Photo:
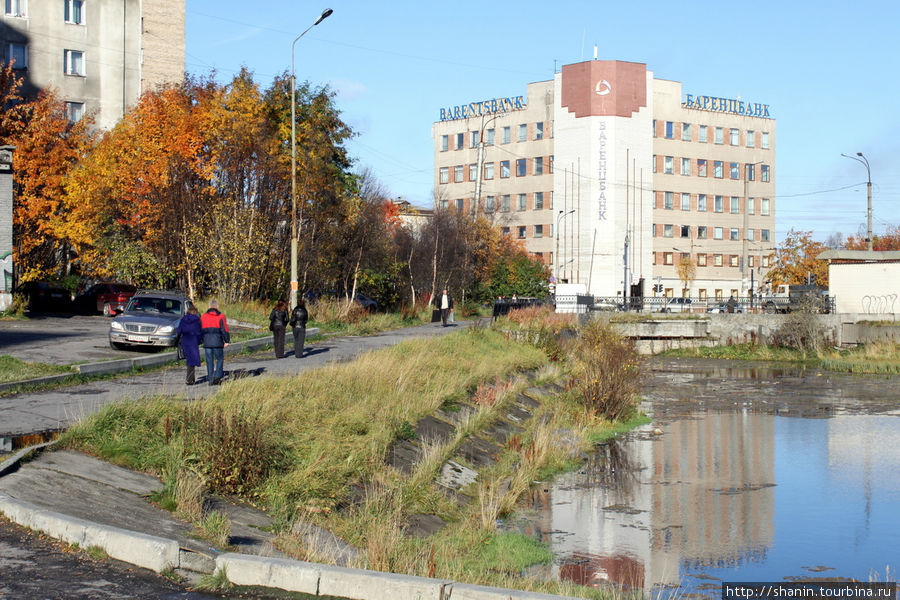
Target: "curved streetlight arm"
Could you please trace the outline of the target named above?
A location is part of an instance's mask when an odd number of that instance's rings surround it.
[[[554,261],[556,263],[555,276],[557,283],[559,282],[559,272],[564,264],[560,264],[559,249],[559,244],[560,232],[559,228],[560,220],[565,216],[575,213],[577,209],[572,209],[567,212],[559,209],[556,221],[556,228],[553,233],[556,240],[556,255]]]
[[[295,46],[298,40],[304,36],[307,32],[333,13],[332,9],[328,8],[324,10],[315,22],[294,39],[291,45],[291,178],[291,201],[292,205],[291,254],[290,309],[297,307],[298,277],[298,265],[297,256],[298,234],[296,191],[296,102],[295,97],[296,93],[295,76]]]
[[[872,191],[871,172],[869,162],[862,152],[857,152],[855,156],[844,154],[840,155],[854,160],[864,165],[867,171],[867,248],[870,252],[873,250],[872,214]]]

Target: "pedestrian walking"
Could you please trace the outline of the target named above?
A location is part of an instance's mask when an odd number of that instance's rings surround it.
[[[202,330],[199,312],[192,302],[186,314],[181,319],[178,326],[177,332],[182,353],[186,361],[186,378],[185,383],[190,386],[195,384],[195,368],[201,365],[199,346],[202,334]]]
[[[303,356],[306,332],[306,326],[308,319],[308,312],[305,306],[305,301],[301,298],[297,302],[297,306],[292,310],[290,322],[294,339],[294,350],[295,358],[299,359]]]
[[[280,299],[270,314],[270,324],[269,328],[273,335],[273,343],[276,359],[284,358],[285,334],[287,325],[289,320],[289,316],[286,303]]]
[[[219,385],[224,375],[224,348],[230,344],[230,336],[225,315],[218,310],[218,300],[210,300],[209,308],[201,317],[201,324],[207,371],[207,380],[209,385]]]
[[[436,297],[436,307],[440,310],[442,326],[446,327],[448,323],[448,318],[450,313],[453,308],[453,301],[452,296],[448,293],[447,289],[444,289],[441,295]]]

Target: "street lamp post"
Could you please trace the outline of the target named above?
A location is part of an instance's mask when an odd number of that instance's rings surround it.
[[[873,248],[872,215],[872,187],[870,166],[868,161],[862,152],[857,152],[855,157],[850,155],[842,154],[842,156],[853,159],[864,165],[867,171],[867,249],[872,252]]]
[[[557,283],[559,283],[559,277],[560,263],[559,248],[560,226],[560,221],[562,217],[574,213],[576,209],[572,209],[567,212],[559,209],[556,221],[556,228],[554,232],[556,239],[555,241],[556,245],[556,253],[555,258],[556,270],[555,274]]]
[[[291,179],[291,203],[292,207],[291,232],[291,270],[290,293],[290,304],[291,310],[297,306],[298,281],[298,232],[296,186],[296,119],[295,115],[296,105],[295,95],[296,93],[294,51],[296,42],[315,26],[333,13],[331,8],[324,10],[314,23],[294,39],[291,46]]]
[[[746,295],[747,289],[747,274],[749,270],[748,241],[749,221],[749,198],[748,193],[749,185],[749,176],[751,169],[757,165],[763,164],[764,160],[752,163],[746,163],[744,173],[744,199],[742,249],[742,262],[741,266],[742,286]],[[751,284],[750,293],[752,293],[752,282]]]

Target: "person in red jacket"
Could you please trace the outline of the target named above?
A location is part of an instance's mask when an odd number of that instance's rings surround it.
[[[207,368],[207,380],[209,385],[219,385],[224,375],[224,348],[230,344],[230,336],[225,315],[218,310],[218,300],[210,300],[209,308],[201,317],[200,321]]]

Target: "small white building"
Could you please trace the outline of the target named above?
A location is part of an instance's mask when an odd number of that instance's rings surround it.
[[[900,312],[900,251],[836,250],[828,250],[816,257],[829,262],[829,293],[835,300],[836,313],[852,313],[884,317],[890,315],[895,319]]]

